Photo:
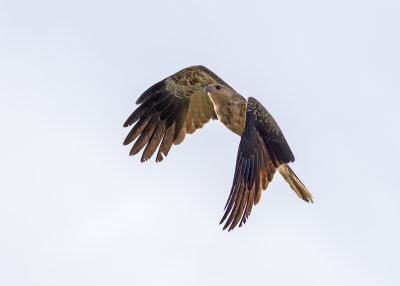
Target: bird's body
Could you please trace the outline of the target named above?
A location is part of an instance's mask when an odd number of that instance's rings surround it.
[[[258,101],[251,97],[247,100],[211,71],[202,66],[193,66],[182,70],[153,85],[140,96],[136,103],[140,105],[125,122],[124,127],[135,124],[124,141],[125,146],[136,140],[129,155],[135,155],[145,146],[141,161],[147,161],[158,149],[156,162],[163,160],[163,155],[167,155],[172,145],[180,144],[184,139],[186,134],[191,134],[204,125],[211,119],[218,119],[229,129],[241,137],[232,188],[226,206],[226,210],[221,223],[227,219],[224,228],[232,229],[240,222],[239,226],[246,222],[253,205],[257,204],[260,199],[262,191],[266,189],[274,174],[278,170],[298,196],[308,202],[312,202],[312,196],[287,164],[294,161],[294,157],[278,125],[270,114]]]
[[[218,118],[228,129],[240,136],[242,133],[245,126],[246,110],[247,102],[245,98],[239,94],[235,92],[230,95],[230,96],[223,93],[213,92],[208,94],[210,99],[214,106],[214,110]]]

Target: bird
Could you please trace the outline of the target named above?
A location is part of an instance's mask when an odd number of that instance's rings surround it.
[[[288,164],[296,160],[280,128],[272,116],[262,104],[252,97],[246,99],[213,72],[202,65],[195,65],[183,69],[149,87],[136,101],[137,107],[124,123],[124,127],[132,126],[123,143],[128,145],[135,141],[130,151],[131,156],[136,155],[144,148],[141,158],[141,162],[147,161],[156,153],[156,162],[160,162],[169,152],[172,146],[181,144],[187,134],[191,134],[202,127],[211,120],[219,120],[230,130],[241,137],[238,150],[232,186],[224,210],[220,224],[224,224],[223,229],[233,230],[237,225],[241,226],[246,223],[252,209],[260,200],[261,194],[268,186],[277,170],[298,196],[306,202],[313,202],[313,197]]]

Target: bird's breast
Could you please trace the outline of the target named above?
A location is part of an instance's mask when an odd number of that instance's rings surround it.
[[[233,132],[240,136],[241,136],[245,125],[246,115],[246,100],[242,96],[235,98],[230,98],[222,100],[214,99],[211,97],[214,107],[214,109],[219,121],[220,121],[229,129]]]

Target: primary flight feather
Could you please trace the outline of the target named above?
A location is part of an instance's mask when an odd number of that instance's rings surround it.
[[[140,105],[129,117],[124,124],[124,128],[133,125],[124,142],[125,146],[135,141],[129,155],[134,155],[144,148],[141,159],[142,163],[147,160],[157,151],[156,159],[157,163],[163,160],[163,156],[167,156],[172,145],[180,144],[187,134],[191,134],[202,127],[212,119],[218,119],[229,129],[241,137],[236,162],[236,166],[230,194],[225,207],[225,213],[220,223],[226,221],[223,229],[233,230],[239,223],[239,227],[246,222],[253,206],[259,202],[262,191],[267,188],[277,170],[289,184],[299,197],[308,203],[313,201],[310,193],[288,165],[295,160],[292,152],[281,130],[271,115],[256,99],[249,97],[247,100],[211,71],[203,66],[191,66],[180,71],[155,84],[145,91],[138,99],[136,103]]]

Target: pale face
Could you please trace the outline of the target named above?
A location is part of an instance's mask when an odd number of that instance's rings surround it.
[[[205,91],[209,93],[222,93],[226,92],[226,90],[225,86],[218,84],[211,84],[213,85],[208,85],[204,88],[204,92]]]
[[[219,106],[217,105],[223,104],[231,97],[231,93],[229,89],[223,85],[219,84],[213,84],[211,85],[207,85],[204,89],[207,93],[213,104]]]
[[[227,87],[223,85],[219,84],[213,84],[211,85],[207,85],[204,89],[208,94],[212,101],[228,100],[229,96],[230,98],[232,94],[232,91]]]

